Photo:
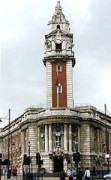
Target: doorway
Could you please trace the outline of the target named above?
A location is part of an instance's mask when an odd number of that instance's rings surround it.
[[[54,158],[54,172],[58,172],[63,171],[63,157],[57,156],[55,157]]]

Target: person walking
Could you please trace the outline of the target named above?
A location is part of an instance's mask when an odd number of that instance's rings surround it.
[[[67,176],[68,174],[68,180],[73,180],[74,174],[74,173],[71,168],[70,171],[69,170]]]
[[[82,170],[81,172],[80,168],[77,169],[76,179],[78,180],[82,180]]]
[[[60,172],[60,180],[65,180],[66,174],[64,171],[64,170]]]
[[[70,176],[70,169],[68,169],[67,174],[68,180],[69,180]]]
[[[90,178],[91,174],[89,169],[87,168],[85,171],[84,177],[86,180],[90,180]]]

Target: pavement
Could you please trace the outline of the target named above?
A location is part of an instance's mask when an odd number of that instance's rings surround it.
[[[22,176],[12,177],[10,179],[6,179],[8,178],[4,176],[1,176],[1,180],[22,180]],[[42,177],[44,178],[40,177],[39,180],[60,180],[60,178],[58,177]]]
[[[23,180],[22,176],[12,177],[10,179],[6,179],[8,178],[5,176],[1,176],[1,179],[0,180],[19,180]],[[60,178],[58,177],[39,177],[39,180],[60,180]],[[91,177],[91,180],[102,180],[104,179],[100,179],[98,178],[96,179],[97,178],[92,179]],[[67,180],[68,180],[67,176],[66,179]],[[76,180],[75,176],[74,179],[75,180]],[[83,180],[85,179],[83,178],[82,178]],[[37,180],[38,180],[38,179],[37,178]]]

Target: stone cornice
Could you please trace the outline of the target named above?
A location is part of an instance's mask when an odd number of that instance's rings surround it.
[[[58,108],[54,107],[56,108],[43,109],[39,109],[39,111],[33,109],[33,114],[30,107],[29,112],[31,113],[28,113],[28,108],[25,115],[25,113],[24,112],[24,116],[20,116],[20,118],[12,122],[13,126],[11,126],[10,131],[10,133],[16,132],[17,131],[22,130],[29,126],[30,123],[36,123],[37,125],[37,126],[43,123],[45,124],[48,123],[48,124],[55,123],[60,123],[58,122],[65,123],[74,123],[79,125],[82,123],[86,122],[91,124],[94,126],[96,126],[106,128],[106,124],[107,126],[107,128],[111,129],[111,125],[110,121],[108,121],[111,117],[109,116],[106,117],[106,120],[103,113],[99,112],[95,109],[90,107],[91,108],[72,108],[72,109],[64,107],[65,108]],[[7,136],[8,134],[8,126],[5,127],[1,129],[0,136],[1,138]],[[101,117],[102,115],[102,119]]]
[[[50,61],[51,62],[56,61],[60,59],[63,59],[64,61],[67,60],[65,61],[72,60],[72,64],[73,68],[76,62],[75,58],[73,57],[75,56],[65,56],[67,55],[63,56],[59,55],[61,56],[56,57],[58,56],[52,56],[44,57],[43,62],[46,67],[46,61]]]
[[[94,125],[94,122],[96,127],[98,126],[96,125],[100,125],[104,126],[105,129],[107,125],[108,128],[111,128],[111,123],[106,124],[106,122],[99,119],[99,120],[95,118],[82,118],[82,122],[85,122],[86,124],[86,121],[89,123]]]

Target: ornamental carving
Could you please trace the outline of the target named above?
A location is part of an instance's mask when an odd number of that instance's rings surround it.
[[[50,40],[46,40],[45,45],[46,49],[51,49],[52,45],[52,44]]]
[[[67,50],[68,49],[72,49],[74,45],[72,42],[73,41],[68,41],[66,45]]]

